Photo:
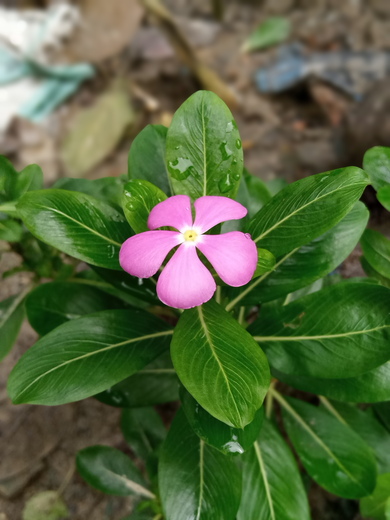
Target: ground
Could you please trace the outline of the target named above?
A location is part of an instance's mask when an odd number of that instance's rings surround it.
[[[390,144],[390,129],[386,128],[383,112],[389,105],[389,80],[370,86],[371,93],[361,102],[355,101],[327,84],[312,79],[283,94],[264,96],[257,91],[253,78],[256,70],[275,58],[275,48],[251,54],[243,54],[239,49],[247,36],[266,16],[287,16],[293,27],[289,42],[300,41],[311,51],[325,52],[341,49],[382,51],[390,49],[390,9],[387,0],[366,2],[358,0],[277,0],[237,2],[223,2],[225,10],[222,24],[214,18],[208,1],[167,0],[165,4],[171,11],[203,62],[209,65],[235,93],[238,101],[232,109],[242,137],[247,169],[265,180],[281,177],[288,181],[349,164],[360,166],[364,151],[374,144]],[[74,456],[79,449],[92,444],[107,444],[126,450],[119,428],[119,412],[92,399],[60,407],[13,406],[8,399],[5,387],[8,374],[21,354],[35,342],[36,335],[26,322],[13,352],[0,364],[0,520],[19,520],[26,500],[38,491],[61,490],[72,520],[119,520],[131,511],[131,501],[123,498],[107,497],[87,486],[74,470]],[[126,171],[129,144],[136,133],[150,122],[168,125],[173,113],[183,101],[201,85],[177,57],[151,16],[147,15],[127,51],[100,64],[97,78],[85,84],[75,96],[43,125],[39,126],[21,120],[16,121],[0,143],[0,151],[8,155],[21,167],[34,161],[42,165],[47,184],[68,173],[61,159],[61,143],[77,114],[94,103],[96,99],[109,85],[112,77],[123,73],[131,85],[133,118],[130,130],[101,163],[84,174],[90,178],[117,175]],[[310,497],[314,520],[359,520],[355,503],[335,498],[313,486]],[[372,192],[366,192],[365,201],[373,211],[372,225],[388,233],[388,218],[376,203]],[[2,281],[0,291],[1,300],[16,292],[28,282],[28,275],[21,274]],[[340,272],[345,276],[362,276],[358,248],[343,265]],[[19,261],[15,255],[6,252],[1,258],[0,271],[4,272]],[[381,108],[374,108],[380,100]]]

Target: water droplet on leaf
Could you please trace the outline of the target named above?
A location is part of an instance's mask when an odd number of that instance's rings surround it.
[[[234,184],[234,182],[231,177],[230,173],[229,173],[222,179],[221,179],[218,185],[219,189],[222,192],[220,193],[225,193],[229,191],[233,188]]]
[[[191,160],[186,158],[177,158],[176,160],[168,162],[168,167],[169,171],[174,178],[178,180],[184,180],[190,175],[193,168],[193,164]]]
[[[223,141],[220,146],[219,148],[221,152],[222,156],[222,160],[227,160],[231,157],[233,153],[228,146],[227,142],[225,141]]]
[[[235,145],[236,143],[236,148],[239,149],[241,149],[242,145],[242,143],[240,139],[237,139]]]

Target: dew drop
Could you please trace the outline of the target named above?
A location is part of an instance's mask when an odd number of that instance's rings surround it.
[[[221,152],[222,156],[222,160],[226,161],[227,160],[231,157],[233,153],[228,146],[227,142],[225,141],[223,141],[220,146],[219,148]]]
[[[226,129],[226,133],[229,133],[233,131],[234,127],[234,123],[235,122],[231,121],[227,123]]]
[[[222,179],[221,179],[218,185],[219,189],[222,192],[220,193],[225,193],[232,189],[234,182],[231,177],[230,173],[229,173]]]
[[[238,173],[234,173],[233,175],[233,179],[236,181],[240,180],[240,174]]]
[[[242,454],[244,453],[244,449],[242,447],[239,443],[234,441],[230,441],[230,442],[225,443],[222,447],[227,451],[230,453],[237,453]]]
[[[176,160],[168,162],[168,167],[169,171],[174,178],[178,180],[183,180],[187,178],[191,173],[193,169],[193,164],[191,160],[187,158],[177,158]]]
[[[242,143],[240,139],[237,139],[235,143],[237,149],[241,149],[242,147]]]

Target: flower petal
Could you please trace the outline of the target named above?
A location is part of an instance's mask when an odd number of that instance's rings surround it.
[[[132,275],[141,278],[147,278],[152,276],[158,271],[169,251],[182,242],[182,235],[174,231],[165,231],[159,230],[157,231],[149,231],[141,233],[131,237],[124,242],[119,253],[119,259],[121,267],[127,272]]]
[[[204,196],[197,199],[194,203],[196,214],[194,225],[194,229],[199,229],[199,233],[204,233],[216,225],[226,221],[240,219],[246,216],[247,210],[243,205],[229,198],[221,196]]]
[[[196,245],[199,249],[211,263],[219,276],[225,283],[234,287],[238,287],[247,284],[251,279],[256,269],[258,257],[257,247],[255,243],[248,234],[236,231],[231,232],[219,235],[203,235]]]
[[[196,247],[192,244],[184,243],[179,247],[162,272],[158,280],[157,287],[157,294],[161,301],[167,305],[175,308],[186,309],[201,305],[211,299],[216,289],[216,284],[213,277],[209,271],[200,260],[197,254]]]
[[[192,227],[192,220],[191,203],[190,198],[186,195],[175,195],[157,204],[151,211],[148,220],[148,225],[149,229],[156,229],[165,226],[173,227],[181,231]]]

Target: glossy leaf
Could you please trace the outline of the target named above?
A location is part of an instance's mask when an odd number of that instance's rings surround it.
[[[302,298],[282,307],[268,306],[264,307],[258,320],[248,329],[263,348],[272,367],[286,374],[335,379],[353,377],[378,367],[390,359],[388,344],[390,336],[390,290],[384,287],[371,284],[346,283],[332,286]]]
[[[243,428],[253,420],[256,412],[261,406],[269,385],[269,370],[266,357],[248,332],[214,300],[211,300],[202,306],[184,311],[175,329],[171,345],[171,354],[173,363],[179,378],[186,388],[203,408],[220,421],[237,428]]]
[[[25,293],[10,297],[0,303],[0,361],[8,354],[16,340],[25,316],[25,311],[23,301],[26,295]]]
[[[134,113],[129,103],[127,92],[122,86],[116,85],[97,97],[96,103],[91,107],[83,110],[77,114],[73,121],[73,125],[62,144],[61,156],[67,172],[72,176],[78,177],[84,174],[97,165],[113,151],[121,139],[126,129],[134,120]]]
[[[76,319],[84,315],[108,309],[118,309],[123,308],[123,303],[119,300],[91,286],[84,286],[78,283],[66,282],[57,281],[59,282],[50,282],[39,286],[33,291],[29,295],[26,301],[26,310],[28,319],[31,325],[40,335],[44,335],[51,331],[63,323],[73,319]]]
[[[122,198],[122,204],[126,219],[136,234],[149,230],[147,223],[149,214],[153,207],[167,198],[164,192],[149,182],[144,180],[131,180],[124,186],[124,190]]]
[[[389,397],[388,402],[380,402],[373,407],[377,416],[378,416],[381,422],[387,429],[390,433],[390,399]]]
[[[121,298],[133,305],[135,297],[137,299],[139,304],[144,306],[148,303],[161,304],[161,303],[156,294],[156,282],[152,279],[140,279],[130,275],[123,271],[116,271],[95,266],[91,266],[94,272],[102,279],[121,292]],[[127,293],[128,298],[125,297]]]
[[[383,207],[389,211],[390,211],[390,184],[387,184],[378,190],[377,195],[377,197],[379,201],[383,206]]]
[[[390,361],[372,370],[352,378],[340,379],[324,379],[305,376],[289,375],[276,370],[272,370],[273,375],[281,381],[288,384],[293,387],[304,391],[321,395],[340,401],[350,402],[373,403],[390,400]]]
[[[23,233],[23,229],[20,223],[15,220],[9,219],[0,219],[0,240],[8,242],[17,242],[21,241]]]
[[[186,417],[193,431],[205,442],[225,454],[241,454],[250,449],[259,434],[264,418],[264,407],[260,408],[256,413],[253,421],[243,429],[234,428],[216,419],[203,409],[185,389],[181,386],[180,393],[180,397]]]
[[[147,125],[134,139],[130,149],[128,160],[128,174],[130,179],[141,179],[150,182],[159,188],[168,195],[171,195],[170,180],[165,159],[167,128],[162,125]]]
[[[375,280],[379,283],[388,288],[390,288],[390,278],[387,278],[382,275],[372,267],[372,266],[364,256],[363,255],[360,259],[361,265],[364,271],[367,275],[369,277]]]
[[[390,183],[390,147],[377,146],[369,149],[365,154],[363,160],[363,168],[369,175],[372,184],[376,190],[378,190]]]
[[[120,246],[131,234],[131,230],[123,216],[111,206],[86,194],[62,190],[44,190],[25,194],[20,200],[17,207],[20,216],[31,233],[44,242],[80,260],[96,265],[112,269],[120,269],[118,258]]]
[[[296,249],[277,259],[275,268],[261,279],[255,280],[242,289],[234,289],[231,294],[240,295],[241,304],[247,305],[270,301],[286,295],[311,284],[331,272],[343,262],[353,250],[357,244],[366,226],[369,216],[368,209],[359,201],[350,212],[336,226],[307,244]]]
[[[375,487],[376,477],[376,462],[370,449],[364,441],[350,428],[323,410],[297,399],[279,397],[278,401],[282,403],[284,424],[290,439],[305,469],[314,480],[328,491],[344,498],[358,498],[369,495]]]
[[[95,396],[101,401],[112,406],[132,408],[150,406],[175,401],[179,399],[179,383],[168,353],[157,358],[143,369],[103,392]]]
[[[149,498],[155,497],[147,488],[147,484],[130,458],[120,451],[114,448],[106,446],[91,446],[78,452],[76,459],[77,468],[82,477],[93,487],[107,494],[120,496],[137,495]]]
[[[363,251],[365,257],[372,267],[383,276],[390,279],[390,240],[377,231],[370,229],[366,229],[361,240],[361,244]]]
[[[273,424],[267,419],[264,423],[257,441],[250,451],[243,455],[243,493],[240,508],[237,516],[237,520],[259,519],[264,520],[310,520],[309,508],[306,494],[296,462],[289,448]]]
[[[364,498],[360,501],[360,511],[363,516],[375,520],[388,520],[390,497],[390,473],[386,473],[378,476],[376,487],[372,495]]]
[[[0,155],[0,168],[4,175],[4,187],[3,185],[6,200],[16,200],[28,191],[37,190],[41,189],[43,186],[43,173],[41,169],[38,165],[34,164],[29,165],[19,172],[15,170],[10,161],[4,157]]]
[[[166,148],[166,156],[169,174],[175,194],[188,194],[193,200],[204,195],[210,195],[225,196],[234,198],[239,186],[243,168],[243,156],[241,140],[236,124],[230,111],[223,101],[214,93],[207,91],[198,91],[185,101],[175,113],[167,134]]]
[[[363,411],[356,407],[345,403],[340,403],[335,401],[331,403],[331,408],[336,411],[336,415],[340,416],[341,420],[345,421],[351,428],[354,431],[370,446],[375,456],[377,462],[379,474],[390,472],[390,434],[375,417],[371,410]]]
[[[366,173],[358,168],[349,167],[307,177],[287,186],[275,196],[252,218],[248,226],[248,231],[259,247],[265,248],[273,253],[277,258],[290,252],[294,249],[310,242],[330,229],[349,213],[360,197],[369,180]]]
[[[80,400],[103,391],[143,368],[168,348],[171,332],[166,323],[151,315],[137,310],[107,310],[64,323],[42,338],[24,354],[12,371],[8,383],[8,393],[15,404],[24,403],[55,405]]]
[[[271,271],[274,269],[276,261],[274,256],[268,251],[264,249],[258,248],[258,260],[256,269],[253,278],[255,278]]]
[[[135,454],[146,461],[151,454],[160,446],[166,435],[166,431],[161,418],[153,408],[149,407],[147,408],[127,409],[123,410],[121,422],[121,426],[122,432],[126,441]]]
[[[245,52],[261,49],[283,42],[290,35],[291,28],[289,19],[284,17],[270,17],[260,24],[254,32],[252,32],[243,45],[241,49]]]
[[[159,487],[165,516],[171,520],[235,520],[240,501],[241,491],[241,474],[233,459],[208,446],[193,432],[186,419],[183,410],[178,411],[161,451],[159,469]]]

